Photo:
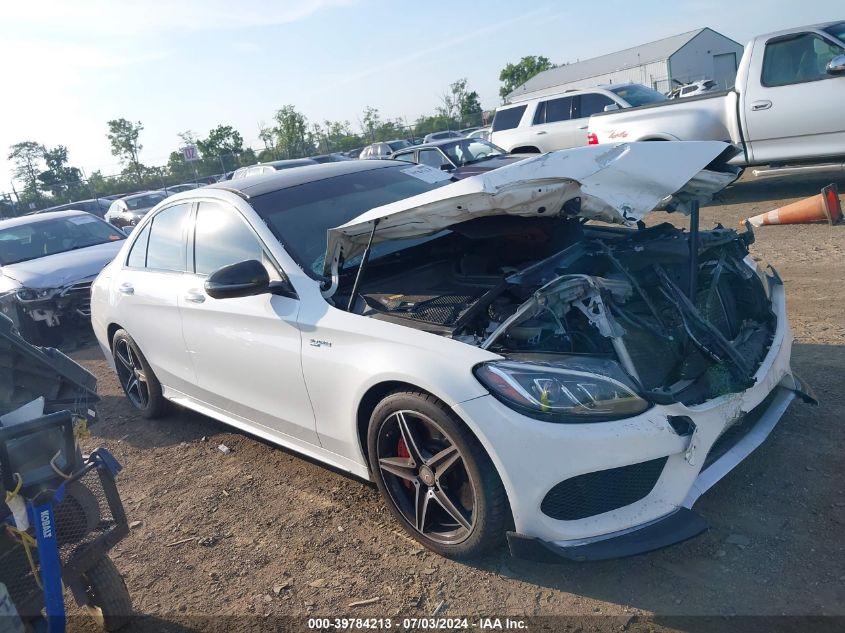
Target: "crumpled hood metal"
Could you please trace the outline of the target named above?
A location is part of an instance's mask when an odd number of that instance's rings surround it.
[[[702,170],[731,146],[724,142],[705,141],[700,142],[646,142],[597,145],[558,151],[536,156],[412,197],[372,209],[343,225],[329,230],[325,264],[325,274],[330,274],[333,261],[340,252],[346,260],[363,252],[375,221],[379,223],[373,243],[433,234],[455,224],[479,217],[502,215],[514,215],[528,217],[550,217],[562,214],[564,203],[580,197],[580,208],[572,215],[631,226],[666,201],[669,196],[681,193],[705,200],[732,182],[737,174]]]
[[[124,244],[124,239],[65,252],[0,267],[0,274],[16,281],[26,288],[58,288],[70,283],[96,276],[113,259]]]

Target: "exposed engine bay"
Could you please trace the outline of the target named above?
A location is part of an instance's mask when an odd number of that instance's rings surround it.
[[[695,297],[690,297],[690,234],[667,223],[639,230],[586,224],[574,218],[484,217],[453,225],[450,231],[426,243],[372,260],[352,311],[441,335],[512,358],[528,355],[535,359],[604,364],[625,372],[651,401],[694,403],[748,388],[772,341],[776,324],[764,280],[743,261],[754,235],[720,227],[699,233]],[[337,294],[342,304],[349,298],[346,279]]]

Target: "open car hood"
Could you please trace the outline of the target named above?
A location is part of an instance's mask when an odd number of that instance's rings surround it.
[[[479,217],[503,215],[530,217],[550,217],[566,215],[632,226],[657,207],[684,211],[691,198],[705,201],[738,177],[738,172],[725,164],[737,151],[734,146],[720,141],[699,142],[640,142],[590,146],[538,155],[425,193],[372,209],[343,225],[329,230],[324,271],[328,276],[341,257],[348,260],[364,251],[374,224],[379,222],[372,243],[431,235],[456,224]],[[431,174],[421,173],[419,177],[443,178],[439,171],[431,169]]]

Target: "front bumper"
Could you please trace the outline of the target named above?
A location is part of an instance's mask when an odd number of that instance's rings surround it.
[[[519,415],[488,395],[455,405],[455,411],[472,425],[494,462],[506,488],[514,517],[515,531],[508,536],[513,555],[548,560],[551,554],[574,560],[611,558],[645,552],[693,537],[707,528],[706,523],[690,509],[697,499],[762,443],[796,397],[812,400],[812,396],[790,369],[792,337],[786,316],[783,286],[774,284],[770,293],[778,324],[770,350],[756,372],[754,385],[744,392],[724,395],[690,408],[682,404],[658,405],[635,417],[619,421],[587,424],[555,424],[539,422]],[[633,502],[592,514],[554,518],[540,508],[556,485],[590,474],[648,463],[660,462],[654,482]],[[686,417],[694,423],[695,431],[686,435],[674,429],[669,418]]]

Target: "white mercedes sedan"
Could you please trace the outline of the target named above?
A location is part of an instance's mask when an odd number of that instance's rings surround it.
[[[760,270],[747,252],[754,234],[723,228],[685,231],[667,223],[646,227],[641,218],[654,209],[697,213],[697,203],[736,178],[725,163],[735,150],[721,142],[601,145],[539,155],[459,182],[437,169],[395,161],[352,161],[311,166],[214,185],[168,198],[146,215],[92,287],[92,319],[95,332],[132,405],[145,417],[156,417],[172,402],[376,483],[396,521],[424,545],[446,556],[466,559],[507,541],[514,555],[531,558],[601,559],[644,552],[696,536],[708,523],[691,509],[697,498],[762,443],[794,398],[813,398],[790,369],[791,335],[785,312],[783,286],[774,270]]]

